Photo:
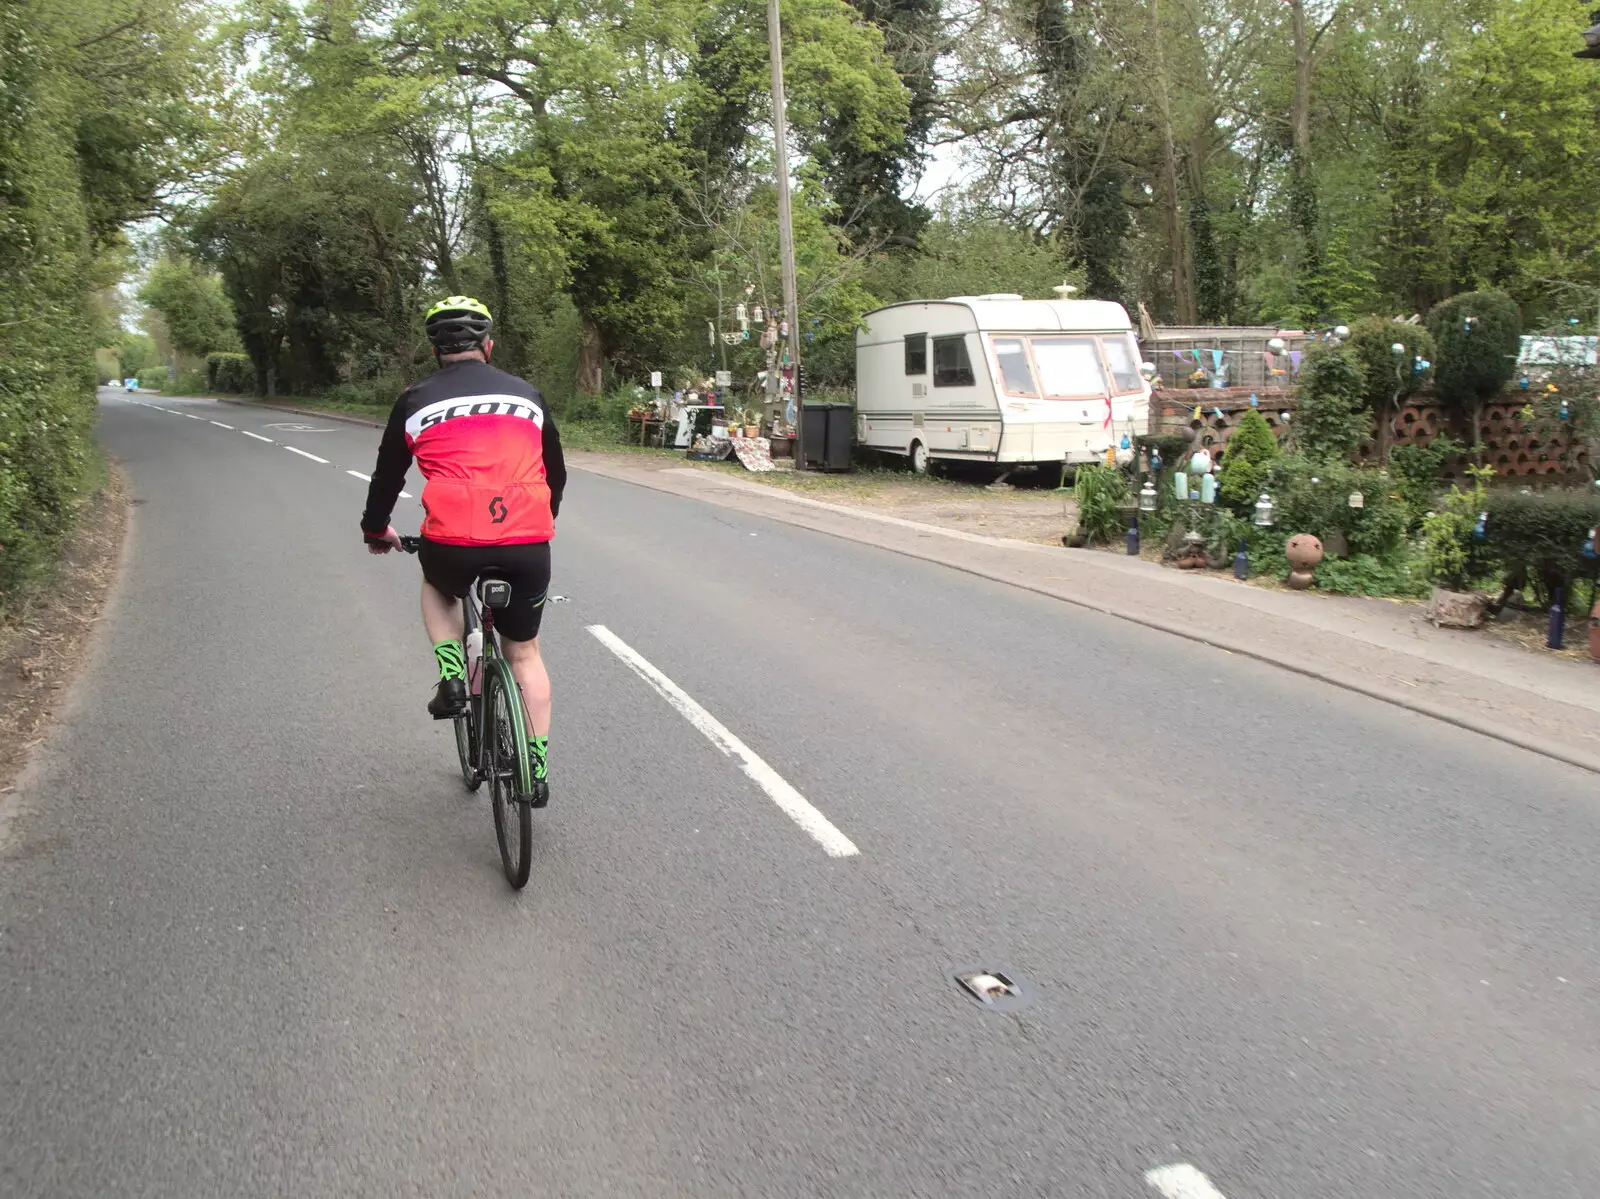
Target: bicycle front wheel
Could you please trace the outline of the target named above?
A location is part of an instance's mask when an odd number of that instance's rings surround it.
[[[515,889],[524,887],[531,869],[531,772],[521,697],[507,664],[498,660],[487,669],[484,689],[486,754],[496,835],[506,878]]]

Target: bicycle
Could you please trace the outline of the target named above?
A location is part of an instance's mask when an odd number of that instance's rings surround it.
[[[467,712],[453,720],[462,780],[469,792],[476,792],[486,779],[489,783],[496,835],[505,875],[512,888],[521,889],[528,881],[531,866],[532,812],[535,790],[527,737],[526,714],[520,689],[494,633],[494,613],[510,604],[511,584],[488,573],[479,578],[463,603],[463,645],[467,658],[469,700]],[[414,555],[422,543],[421,537],[400,537],[400,549]],[[473,633],[481,633],[475,646]],[[491,727],[494,735],[484,736]]]

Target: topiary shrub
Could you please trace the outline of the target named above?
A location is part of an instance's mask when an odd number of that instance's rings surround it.
[[[1250,516],[1263,488],[1270,464],[1281,454],[1276,438],[1265,418],[1258,410],[1252,409],[1243,416],[1227,442],[1219,482],[1220,500],[1241,516]]]
[[[1435,340],[1426,328],[1372,315],[1353,324],[1348,345],[1362,368],[1366,382],[1364,397],[1367,408],[1377,417],[1379,460],[1387,463],[1393,423],[1401,405],[1433,377],[1433,360],[1437,353]],[[1398,355],[1393,351],[1396,345],[1403,347]]]
[[[1295,444],[1306,456],[1317,461],[1348,461],[1369,430],[1370,417],[1365,407],[1366,376],[1354,352],[1344,346],[1320,346],[1312,351],[1299,377],[1295,423]]]
[[[1468,415],[1473,448],[1481,447],[1481,415],[1483,403],[1494,396],[1513,378],[1522,330],[1520,311],[1510,296],[1500,290],[1462,293],[1436,306],[1429,314],[1426,323],[1436,342],[1438,358],[1435,367],[1435,389],[1442,400]]]

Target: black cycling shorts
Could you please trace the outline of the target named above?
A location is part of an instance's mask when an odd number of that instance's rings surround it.
[[[464,598],[480,575],[491,574],[512,584],[511,605],[494,613],[494,628],[506,638],[520,643],[534,639],[539,631],[551,573],[550,543],[546,542],[491,545],[459,545],[436,542],[423,538],[417,554],[425,580],[439,591],[458,599]]]

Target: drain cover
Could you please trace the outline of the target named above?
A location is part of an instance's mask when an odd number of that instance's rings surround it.
[[[1000,1012],[1014,1011],[1031,1003],[1034,997],[1034,990],[1028,982],[1009,968],[993,967],[973,967],[952,971],[950,977],[965,995],[984,1010]]]

